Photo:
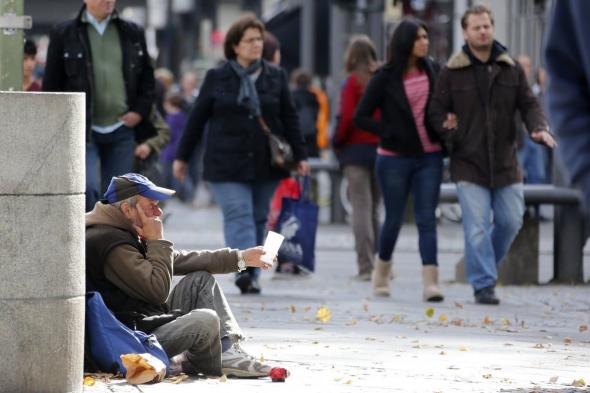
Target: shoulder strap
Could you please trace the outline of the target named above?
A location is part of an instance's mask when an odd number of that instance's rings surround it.
[[[258,116],[257,119],[258,122],[263,132],[268,136],[271,134],[271,131],[266,122],[262,116]]]

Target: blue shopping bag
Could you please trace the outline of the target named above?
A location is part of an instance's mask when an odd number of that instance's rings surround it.
[[[283,198],[281,209],[277,223],[277,231],[285,237],[278,256],[280,260],[293,262],[302,269],[312,273],[315,269],[315,239],[317,230],[318,218],[318,206],[309,200],[309,176],[303,177],[303,188],[299,198]]]
[[[149,335],[140,331],[132,330],[119,321],[106,306],[99,292],[87,292],[86,297],[86,342],[85,346],[89,353],[86,354],[101,371],[106,372],[127,374],[120,355],[133,353],[137,354],[148,353],[162,361],[168,369],[169,365],[168,356],[154,335]]]

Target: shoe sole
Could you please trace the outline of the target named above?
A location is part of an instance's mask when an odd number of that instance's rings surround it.
[[[240,378],[244,379],[247,378],[254,379],[268,376],[268,373],[258,373],[255,375],[251,372],[246,371],[238,369],[231,369],[223,368],[222,371],[228,378]]]

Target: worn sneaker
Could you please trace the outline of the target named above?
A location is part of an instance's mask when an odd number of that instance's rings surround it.
[[[227,377],[246,378],[255,378],[268,376],[271,369],[270,366],[260,363],[252,356],[248,354],[236,343],[226,351],[222,353],[222,371]]]

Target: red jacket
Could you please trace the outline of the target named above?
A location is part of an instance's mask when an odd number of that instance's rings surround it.
[[[376,135],[358,128],[353,124],[353,119],[356,108],[364,92],[365,86],[360,83],[357,76],[353,72],[347,79],[341,91],[340,112],[340,118],[334,139],[335,145],[366,144],[377,145],[379,142],[379,137]],[[380,114],[378,110],[372,115],[375,120],[380,119]]]

